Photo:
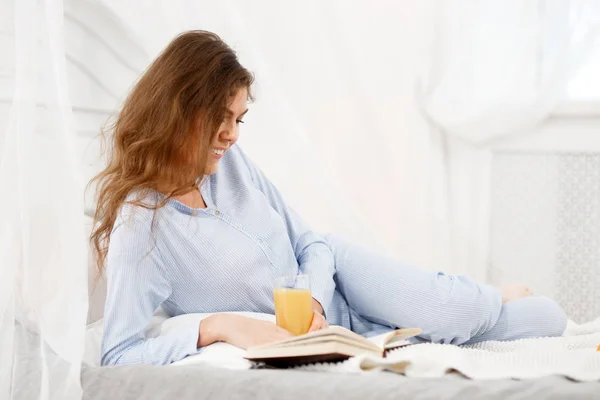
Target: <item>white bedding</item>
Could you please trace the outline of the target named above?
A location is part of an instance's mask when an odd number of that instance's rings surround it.
[[[201,364],[208,364],[231,369],[250,369],[251,363],[243,358],[245,351],[231,345],[224,343],[216,343],[202,349],[198,354],[187,357],[184,359],[171,364],[172,365]],[[212,314],[188,314],[170,318],[160,309],[155,314],[152,319],[146,330],[146,336],[150,338],[168,334],[173,331],[190,320],[196,320],[199,324],[201,320]],[[103,330],[103,320],[99,320],[87,326],[86,335],[86,341],[84,357],[84,363],[91,366],[100,366],[101,345]],[[275,322],[275,315],[246,312],[237,312],[231,314],[238,314],[253,318]]]
[[[386,359],[369,356],[356,357],[341,363],[328,363],[303,366],[298,369],[346,373],[371,373],[384,370],[396,372],[412,377],[439,377],[456,370],[471,379],[527,379],[555,375],[561,375],[579,381],[600,381],[600,351],[595,350],[600,343],[600,318],[587,324],[579,325],[569,322],[564,336],[555,338],[526,339],[509,342],[501,342],[491,341],[469,346],[462,346],[431,344],[420,344],[399,349],[390,353]],[[202,349],[199,353],[172,364],[173,366],[191,364],[205,364],[231,369],[250,369],[251,363],[244,359],[244,351],[233,346],[223,343],[217,343]],[[167,334],[189,319],[195,319],[199,322],[211,314],[191,314],[168,318],[164,313],[158,312],[145,332],[151,337]],[[100,345],[102,334],[102,320],[87,327],[85,362],[96,367],[100,362]],[[236,313],[254,318],[274,321],[274,315],[252,313]]]
[[[359,372],[387,370],[403,374],[410,377],[440,377],[456,370],[469,379],[530,379],[556,375],[564,376],[576,381],[600,381],[600,351],[595,351],[600,344],[600,318],[587,324],[579,325],[570,322],[563,336],[552,338],[526,339],[507,342],[490,341],[468,346],[461,346],[434,344],[429,343],[410,346],[393,351],[387,358],[378,358],[370,356],[355,357],[342,363],[329,363],[309,365],[299,368],[305,370],[339,372]]]

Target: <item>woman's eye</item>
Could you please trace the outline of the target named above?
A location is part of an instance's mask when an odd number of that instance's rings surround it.
[[[236,124],[244,123],[244,121],[242,120],[236,120]]]

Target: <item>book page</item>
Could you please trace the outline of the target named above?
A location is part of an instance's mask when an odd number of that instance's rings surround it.
[[[390,349],[411,343],[407,339],[420,335],[423,331],[419,328],[404,328],[392,332],[387,334],[383,341],[382,349]]]
[[[329,337],[332,339],[340,336],[348,339],[356,343],[360,343],[364,347],[373,347],[369,340],[345,328],[338,326],[331,326],[329,328],[305,334],[281,341],[256,347],[263,348],[279,347],[283,345],[295,345],[293,344],[302,345],[306,340],[314,341],[311,339],[319,338],[325,341]],[[379,349],[383,349],[380,346]]]
[[[337,341],[333,342],[323,342],[305,346],[294,346],[275,348],[262,347],[264,348],[251,347],[246,352],[245,358],[249,360],[258,361],[270,361],[271,365],[275,361],[280,360],[279,364],[284,365],[291,365],[327,361],[338,361],[362,354],[371,354],[375,356],[381,357],[381,350],[377,349],[367,349]]]
[[[383,349],[389,337],[391,332],[386,332],[384,333],[369,337],[366,339],[368,340],[379,348]]]
[[[358,341],[339,335],[328,335],[319,337],[307,338],[300,341],[288,343],[279,342],[268,346],[271,349],[281,349],[293,347],[300,347],[311,346],[316,344],[341,343],[357,348],[367,349],[368,350],[377,352],[381,352],[382,348],[375,345],[367,341]]]

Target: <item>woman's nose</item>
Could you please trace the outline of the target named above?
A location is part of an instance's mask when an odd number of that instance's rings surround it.
[[[228,126],[223,129],[220,133],[219,137],[221,141],[228,141],[232,143],[230,144],[234,144],[237,140],[239,135],[238,134],[238,130],[236,125],[235,124],[232,126]]]

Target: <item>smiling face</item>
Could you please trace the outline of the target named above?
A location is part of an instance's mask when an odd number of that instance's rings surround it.
[[[217,172],[220,160],[226,151],[238,141],[240,124],[243,123],[243,117],[247,112],[248,90],[245,88],[239,90],[228,107],[228,111],[223,121],[220,126],[216,135],[209,148],[209,153],[207,159],[206,174],[213,174]]]
[[[235,52],[214,33],[198,30],[191,30],[178,35],[148,67],[131,90],[110,129],[112,133],[106,136],[110,144],[106,168],[94,178],[99,190],[96,215],[97,221],[92,236],[99,272],[103,271],[111,235],[114,225],[124,201],[124,194],[139,191],[153,190],[169,196],[181,196],[191,191],[208,171],[216,172],[221,154],[214,154],[228,149],[238,138],[238,122],[246,108],[246,101],[254,79],[253,75],[241,65]],[[228,109],[233,113],[223,119],[223,109]],[[162,202],[157,209],[167,204]]]

